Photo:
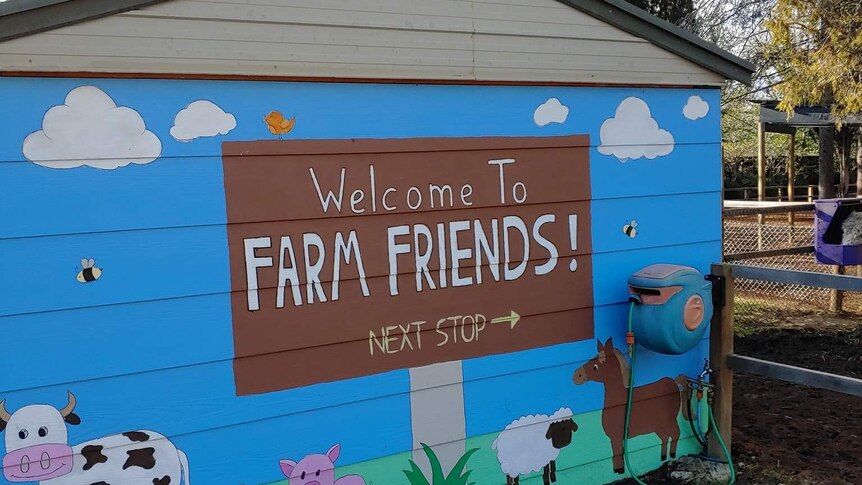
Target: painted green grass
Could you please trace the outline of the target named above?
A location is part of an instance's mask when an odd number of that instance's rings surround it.
[[[609,483],[626,477],[613,473],[610,441],[604,433],[601,423],[601,410],[574,416],[579,427],[570,445],[562,449],[557,464],[557,483],[561,485],[575,483],[584,485]],[[410,451],[377,459],[336,468],[337,476],[357,474],[365,478],[367,485],[411,485],[403,470],[411,470],[410,462],[413,458]],[[496,454],[490,446],[499,433],[494,433],[466,439],[465,450],[479,449],[469,459],[465,469],[470,472],[469,481],[479,485],[506,485],[506,476],[502,473]],[[630,457],[633,468],[642,474],[660,467],[660,440],[655,434],[638,437],[630,440]],[[701,452],[700,446],[692,436],[688,423],[678,418],[683,437],[680,441],[677,456]],[[542,483],[542,472],[521,476],[521,483],[528,485]],[[287,479],[270,484],[287,485]]]
[[[409,460],[410,470],[403,471],[410,485],[474,485],[475,482],[469,482],[472,471],[465,471],[468,462],[470,458],[478,449],[474,448],[467,451],[452,468],[447,475],[435,453],[427,444],[421,443],[423,450],[429,461],[431,468],[431,479],[429,480],[413,460]]]
[[[613,472],[611,443],[602,428],[600,411],[574,416],[579,428],[573,437],[572,444],[562,449],[557,462],[557,484],[575,483],[584,485],[609,483],[625,477]],[[472,477],[478,485],[505,485],[506,480],[491,444],[498,434],[494,433],[466,440],[468,448],[480,448],[471,460]],[[660,439],[655,435],[646,435],[629,440],[631,464],[638,473],[645,473],[661,466],[660,455]],[[691,435],[688,423],[679,419],[683,438],[679,443],[678,456],[700,452],[700,446],[693,437],[687,437]],[[542,471],[527,475],[522,475],[520,479],[522,484],[542,484]]]

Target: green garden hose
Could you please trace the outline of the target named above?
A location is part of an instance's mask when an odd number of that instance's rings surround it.
[[[734,485],[736,476],[735,469],[729,451],[720,434],[717,428],[712,406],[708,405],[710,424],[717,440],[727,460],[729,467],[730,476],[729,485]]]
[[[625,466],[633,480],[640,485],[646,485],[634,471],[630,463],[628,451],[629,429],[632,405],[633,403],[634,380],[636,359],[636,347],[632,330],[632,323],[634,308],[637,303],[632,301],[629,312],[627,340],[630,350],[630,372],[625,420],[623,446],[623,454]],[[707,404],[709,419],[709,424],[726,458],[730,473],[730,479],[727,485],[734,485],[736,476],[735,471],[730,454],[717,428],[712,407],[709,403]]]
[[[623,452],[625,467],[629,472],[632,478],[640,485],[646,485],[633,470],[629,460],[628,450],[629,428],[631,411],[633,400],[634,381],[635,369],[635,362],[636,348],[633,341],[629,339],[633,336],[632,327],[632,323],[633,313],[636,303],[631,302],[628,321],[628,327],[627,342],[629,343],[630,355],[630,368],[628,388],[628,393],[623,442]]]

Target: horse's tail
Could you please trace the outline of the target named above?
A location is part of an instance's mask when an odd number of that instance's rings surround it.
[[[685,374],[681,374],[674,379],[679,389],[680,401],[680,409],[682,412],[684,418],[688,421],[692,420],[690,409],[690,396],[688,390],[688,379]]]

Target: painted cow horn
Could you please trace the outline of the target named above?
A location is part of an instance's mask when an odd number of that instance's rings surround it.
[[[75,395],[68,390],[68,404],[60,411],[61,415],[65,418],[72,413],[76,405],[76,400]]]
[[[3,401],[0,401],[0,420],[4,421],[7,423],[9,422],[11,418],[11,414],[6,410],[5,404],[5,400],[1,400]]]

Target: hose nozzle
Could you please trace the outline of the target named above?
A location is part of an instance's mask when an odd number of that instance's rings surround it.
[[[633,348],[635,344],[635,337],[633,332],[630,331],[626,333],[626,341],[628,348],[628,353],[630,358],[632,357],[633,353]]]

